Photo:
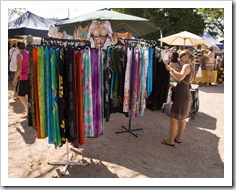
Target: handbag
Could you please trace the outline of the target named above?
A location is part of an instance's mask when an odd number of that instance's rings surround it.
[[[201,78],[202,76],[202,71],[201,67],[199,67],[196,75],[197,78]]]

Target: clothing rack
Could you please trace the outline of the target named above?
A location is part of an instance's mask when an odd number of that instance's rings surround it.
[[[68,139],[66,139],[67,158],[66,161],[60,161],[52,162],[48,162],[49,165],[64,165],[64,169],[62,173],[64,176],[67,171],[69,166],[75,165],[86,166],[90,164],[88,163],[82,163],[81,161],[77,162],[73,162],[72,160],[73,154],[69,155],[69,150]],[[82,40],[64,39],[59,39],[50,37],[46,37],[41,39],[41,45],[46,44],[54,44],[54,42],[71,42],[73,43],[80,42],[78,43],[82,42],[83,46],[81,47],[90,46],[90,41],[86,40]]]
[[[82,46],[87,46],[91,47],[91,42],[88,40],[71,39],[62,39],[50,37],[45,37],[41,39],[41,45],[50,42],[48,43],[53,42],[59,42],[74,43],[81,43],[84,45]]]
[[[155,46],[157,43],[155,40],[151,40],[139,39],[125,38],[118,38],[118,40],[124,40],[124,42],[127,41],[136,42],[142,44],[143,43]]]
[[[69,152],[68,139],[66,142],[67,153],[67,157],[66,161],[60,161],[52,162],[48,162],[49,165],[65,165],[64,168],[63,173],[62,171],[62,175],[66,175],[65,174],[67,171],[69,166],[72,165],[88,166],[90,164],[88,163],[82,163],[81,161],[77,162],[73,162],[72,159],[73,155],[72,153],[69,157]]]
[[[129,123],[128,130],[126,127],[122,125],[121,127],[126,130],[116,132],[116,134],[128,132],[132,134],[133,136],[138,137],[138,135],[134,134],[133,131],[138,131],[143,129],[141,128],[135,129],[131,129],[131,112],[129,115]]]
[[[142,45],[143,42],[145,46],[147,42],[148,44],[148,41],[143,39],[139,39],[125,38],[118,38],[118,40],[117,44],[120,45],[129,45],[133,46],[137,44],[130,44],[126,42],[131,41],[131,43],[133,43],[138,42],[136,43]],[[138,131],[143,129],[141,128],[135,129],[131,129],[131,119],[132,121],[131,115],[132,115],[130,112],[129,119],[129,124],[128,128],[122,125],[123,126],[121,126],[124,130],[116,132],[116,134],[118,134],[128,132],[132,134],[133,136],[138,137],[138,135],[134,134],[133,131]],[[122,39],[125,43],[121,42]]]

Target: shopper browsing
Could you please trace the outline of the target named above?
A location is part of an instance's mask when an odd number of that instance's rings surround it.
[[[194,69],[192,64],[194,60],[194,56],[193,55],[189,50],[185,49],[185,50],[181,51],[179,55],[179,59],[182,63],[182,68],[180,72],[179,72],[172,68],[168,65],[166,65],[166,69],[170,71],[170,75],[173,79],[177,81],[177,83],[175,91],[175,98],[174,98],[170,113],[170,125],[169,138],[162,141],[162,144],[171,146],[175,146],[175,142],[180,143],[182,142],[182,137],[185,130],[186,124],[186,123],[185,119],[190,116],[189,115],[192,98],[190,90],[190,83],[194,75]],[[177,129],[178,127],[178,132],[176,136]]]

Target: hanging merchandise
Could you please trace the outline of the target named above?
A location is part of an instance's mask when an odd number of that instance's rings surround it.
[[[129,39],[132,38],[132,34],[130,32],[123,29],[115,32],[114,31],[114,35],[113,39],[114,43],[117,43],[118,41],[119,40],[124,42],[125,41],[121,39],[124,38],[128,39],[127,38]]]
[[[156,110],[160,110],[163,105],[167,100],[169,87],[170,78],[170,74],[169,71],[166,70],[165,65],[162,59],[161,58],[161,53],[162,49],[157,47],[155,47],[155,48],[153,51],[153,68],[152,72],[153,76],[152,91],[149,96],[147,100],[147,108],[153,111]]]
[[[126,131],[131,133],[135,136],[130,129],[131,121],[131,116],[135,117],[144,115],[144,111],[146,107],[147,89],[148,87],[151,94],[150,88],[152,80],[146,80],[152,78],[152,72],[149,68],[149,64],[151,64],[150,68],[152,68],[152,62],[150,62],[149,52],[151,52],[153,47],[149,44],[145,43],[141,43],[141,40],[131,39],[126,39],[125,37],[124,42],[118,41],[117,43],[112,45],[107,48],[107,61],[106,68],[109,64],[109,69],[105,70],[105,75],[109,76],[109,82],[107,82],[108,86],[105,86],[106,90],[105,99],[105,107],[109,108],[109,112],[105,112],[106,121],[110,119],[109,115],[113,113],[122,113],[126,116],[130,118],[129,129],[127,129],[123,126]],[[126,42],[130,40],[132,44]]]
[[[56,39],[52,38],[44,38],[41,45],[32,47],[32,57],[31,72],[33,72],[31,84],[33,98],[31,104],[33,109],[32,118],[33,125],[37,130],[38,138],[44,138],[48,137],[48,142],[56,147],[60,147],[68,141],[75,147],[85,144],[85,137],[98,137],[104,133],[104,126],[103,117],[108,122],[112,113],[122,113],[130,119],[131,124],[131,117],[143,116],[146,106],[146,99],[152,94],[153,86],[153,60],[155,45],[144,40],[140,39],[133,39],[125,38],[123,43],[119,39],[116,44],[110,45],[107,49],[95,48],[90,48],[90,41],[82,40]],[[127,131],[132,132],[130,131],[130,125]]]
[[[32,116],[32,126],[37,129],[37,138],[44,138],[48,137],[48,143],[53,144],[57,147],[61,147],[66,141],[66,139],[76,147],[85,144],[85,137],[98,137],[103,134],[103,130],[102,111],[103,107],[101,99],[101,89],[102,84],[100,78],[102,67],[99,57],[101,53],[99,49],[90,49],[90,41],[75,40],[44,38],[41,45],[31,47],[31,52],[30,77],[30,95],[32,96],[30,104],[33,109]]]
[[[88,35],[89,25],[84,22],[83,21],[80,25],[76,26],[74,32],[73,37],[74,39],[85,40],[89,40]]]
[[[112,35],[113,33],[110,22],[108,21],[97,20],[93,20],[90,25],[89,27],[88,34],[87,36],[91,43],[91,47],[94,48],[101,48],[106,49],[113,41]]]

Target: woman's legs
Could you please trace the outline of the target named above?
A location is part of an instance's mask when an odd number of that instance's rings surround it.
[[[183,135],[186,127],[186,121],[185,119],[181,120],[179,120],[179,128],[177,136],[176,133],[178,125],[178,120],[177,120],[174,118],[170,117],[170,126],[169,137],[165,142],[169,144],[174,144],[174,142],[175,140],[179,142],[181,142],[182,138]]]
[[[176,141],[181,142],[183,134],[185,130],[186,126],[186,120],[184,119],[185,120],[180,120],[179,123],[179,130],[177,136],[175,138]]]
[[[28,112],[28,95],[24,95],[26,96],[19,96],[19,98],[23,105],[25,109],[26,115]]]
[[[170,128],[169,137],[167,141],[167,143],[172,144],[174,144],[174,140],[176,133],[178,122],[175,118],[170,117]]]
[[[26,118],[28,115],[28,80],[21,80],[20,79],[19,84],[18,96],[20,100],[23,105],[25,110],[22,116],[22,118]]]
[[[18,93],[19,83],[19,76],[17,80],[16,86],[14,86],[14,91],[13,98],[15,101],[18,97]],[[15,75],[15,71],[13,77],[13,79]]]
[[[207,70],[207,86],[209,86],[211,75],[211,71],[209,70]]]

